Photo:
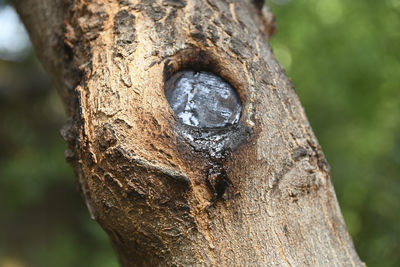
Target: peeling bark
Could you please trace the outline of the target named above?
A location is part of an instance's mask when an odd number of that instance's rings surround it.
[[[328,165],[307,120],[294,89],[276,60],[268,44],[269,35],[274,32],[273,18],[268,9],[255,1],[179,0],[74,0],[15,0],[15,4],[28,30],[39,56],[63,96],[70,119],[61,132],[70,146],[66,154],[73,166],[92,215],[109,235],[123,266],[362,266],[347,232],[331,183]],[[212,72],[232,84],[242,101],[241,117],[237,124],[216,128],[195,128],[182,124],[169,105],[164,93],[165,82],[176,73],[186,69]]]

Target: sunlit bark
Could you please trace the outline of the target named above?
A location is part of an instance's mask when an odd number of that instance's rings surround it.
[[[82,191],[92,215],[109,235],[123,266],[362,266],[346,230],[331,183],[328,165],[307,120],[294,89],[276,60],[268,44],[268,39],[273,30],[271,14],[252,1],[182,0],[94,0],[90,1],[36,0],[19,0],[15,4],[28,30],[40,58],[55,82],[65,102],[70,118],[62,132],[70,147],[66,154],[77,174]],[[242,105],[240,119],[212,128],[191,127],[185,124],[169,105],[164,90],[177,72],[188,70],[212,72],[234,87]]]

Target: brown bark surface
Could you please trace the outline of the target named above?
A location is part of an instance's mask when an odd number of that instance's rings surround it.
[[[311,129],[294,89],[276,60],[268,44],[269,34],[273,32],[272,20],[265,8],[261,10],[253,1],[183,0],[74,0],[16,0],[15,4],[28,30],[40,58],[60,90],[71,118],[62,132],[70,147],[66,154],[74,167],[91,214],[109,235],[124,266],[362,266],[343,221],[330,178],[329,167]],[[191,128],[180,124],[164,96],[164,83],[175,73],[184,69],[205,70],[216,73],[227,81],[237,90],[243,105],[240,121],[237,125],[214,131]],[[206,137],[193,139],[198,134]],[[215,149],[220,144],[223,150]]]

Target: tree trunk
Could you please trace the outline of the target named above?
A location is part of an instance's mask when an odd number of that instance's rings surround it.
[[[329,167],[311,129],[294,89],[276,60],[268,44],[269,35],[273,31],[272,16],[255,1],[181,0],[15,0],[15,4],[30,34],[38,55],[59,89],[71,118],[61,132],[70,145],[66,155],[78,176],[82,191],[92,215],[109,235],[123,266],[362,266],[347,232],[330,179]],[[239,123],[216,128],[202,128],[187,126],[175,115],[164,94],[164,88],[176,73],[186,69],[209,71],[221,77],[235,88],[242,104]]]

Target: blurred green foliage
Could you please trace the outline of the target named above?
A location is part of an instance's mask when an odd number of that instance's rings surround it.
[[[66,163],[63,152],[67,147],[58,131],[66,120],[60,98],[32,53],[30,57],[20,62],[12,62],[0,61],[0,267],[47,266],[69,267],[74,266],[98,266],[102,267],[117,266],[116,258],[106,235],[97,223],[91,220],[84,203],[79,194],[71,167]]]
[[[369,266],[400,266],[400,0],[377,1],[371,0],[356,0],[352,1],[336,0],[268,0],[267,2],[275,15],[278,31],[271,41],[274,52],[294,84],[316,135],[331,166],[336,193],[347,225],[361,259]]]
[[[400,0],[375,1],[371,0],[267,0],[277,19],[278,31],[271,41],[274,52],[294,83],[313,128],[332,168],[332,178],[344,217],[360,257],[370,266],[400,266],[400,17]],[[31,56],[19,62],[0,61],[0,266],[117,266],[116,259],[106,236],[97,224],[91,220],[85,206],[78,193],[74,176],[62,153],[66,146],[58,132],[65,120],[64,112],[58,96],[35,58]]]

